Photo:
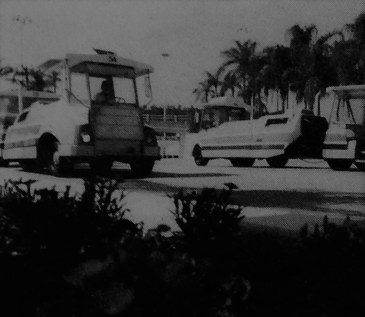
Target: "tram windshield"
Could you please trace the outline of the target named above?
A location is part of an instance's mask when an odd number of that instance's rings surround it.
[[[218,126],[226,122],[244,120],[250,120],[250,114],[245,108],[241,107],[237,108],[234,107],[214,106],[204,108],[202,115],[201,124],[201,129],[207,129]]]
[[[330,120],[332,122],[340,122],[345,124],[356,125],[365,125],[365,93],[364,96],[360,98],[360,97],[353,98],[350,96],[338,96],[334,99],[334,103],[332,112]]]

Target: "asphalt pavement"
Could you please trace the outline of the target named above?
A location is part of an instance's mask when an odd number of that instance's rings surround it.
[[[267,227],[275,227],[290,231],[297,231],[305,222],[311,226],[322,221],[326,214],[332,222],[342,222],[348,216],[361,225],[365,220],[365,174],[354,167],[349,171],[341,172],[330,170],[324,161],[316,160],[305,161],[299,160],[291,160],[285,168],[278,169],[268,167],[265,161],[257,161],[252,168],[242,168],[232,167],[229,161],[223,160],[212,161],[205,167],[197,167],[192,160],[172,159],[164,159],[157,163],[150,177],[142,179],[132,179],[128,166],[123,164],[114,164],[113,170],[106,177],[112,178],[120,182],[119,188],[126,193],[125,204],[131,211],[128,216],[135,221],[144,222],[146,228],[150,228],[162,223],[168,223],[173,229],[177,229],[170,211],[174,208],[171,199],[167,196],[180,190],[189,191],[198,190],[205,187],[213,187],[220,190],[228,183],[234,183],[237,187],[232,194],[232,201],[236,204],[241,205],[246,216],[245,222]],[[76,194],[83,191],[83,179],[88,177],[90,172],[87,166],[80,165],[69,175],[61,177],[25,172],[16,166],[5,168],[0,168],[0,182],[9,179],[17,180],[21,179],[26,180],[31,179],[36,180],[35,188],[55,187],[58,191],[63,191],[67,186],[71,186],[71,192]]]

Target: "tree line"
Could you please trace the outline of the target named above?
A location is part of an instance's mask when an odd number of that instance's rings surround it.
[[[257,42],[250,39],[243,42],[236,40],[231,48],[222,51],[223,62],[214,72],[206,71],[203,78],[192,92],[198,101],[207,102],[210,98],[227,95],[242,97],[245,102],[249,104],[253,101],[261,101],[262,94],[267,97],[271,91],[280,96],[282,108],[290,91],[294,93],[298,102],[304,101],[305,105],[312,109],[315,101],[315,95],[319,92],[324,93],[326,87],[336,85],[360,84],[365,83],[365,12],[361,12],[352,23],[347,24],[340,30],[335,30],[319,36],[318,29],[315,25],[301,26],[297,24],[288,29],[286,33],[289,46],[279,45],[268,46],[259,51]],[[18,67],[6,66],[0,68],[0,76],[6,80],[19,84],[29,90],[44,91],[56,91],[57,83],[60,79],[56,71],[48,75],[40,69],[23,66]],[[194,107],[186,108],[181,106],[169,105],[166,110],[170,114],[194,114]],[[162,114],[164,107],[155,105],[144,109],[145,114]]]
[[[232,47],[221,52],[223,63],[213,72],[206,71],[203,78],[197,85],[193,92],[198,100],[206,102],[213,97],[229,95],[242,97],[247,104],[260,99],[261,94],[267,97],[271,91],[280,96],[283,108],[290,90],[295,93],[297,102],[304,101],[305,105],[312,109],[315,101],[315,95],[319,92],[325,93],[326,87],[337,85],[360,84],[365,83],[365,12],[361,12],[352,23],[347,24],[340,30],[335,30],[320,36],[318,34],[318,29],[314,24],[306,26],[295,25],[288,29],[286,34],[289,44],[288,46],[280,45],[268,46],[258,51],[258,42],[249,40],[243,42],[235,41]]]

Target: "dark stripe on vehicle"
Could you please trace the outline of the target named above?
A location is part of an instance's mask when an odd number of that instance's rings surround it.
[[[348,145],[347,143],[345,144],[324,144],[324,149],[331,150],[346,150],[348,149]]]
[[[203,145],[202,150],[272,150],[274,149],[279,150],[283,150],[286,146],[282,144],[275,144],[273,145],[230,145],[210,146],[204,146]]]

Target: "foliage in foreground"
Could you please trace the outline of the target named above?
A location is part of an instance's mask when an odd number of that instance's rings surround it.
[[[189,251],[190,237],[186,239],[184,235],[171,235],[169,226],[163,225],[146,232],[142,226],[126,219],[127,210],[123,209],[122,195],[117,189],[117,184],[109,181],[86,182],[84,195],[72,197],[69,188],[61,194],[54,189],[32,190],[32,182],[9,182],[2,188],[0,204],[0,298],[5,299],[1,311],[11,310],[14,316],[143,316],[147,314],[151,316],[216,316],[229,315],[240,307],[247,297],[249,285],[246,279],[235,274],[228,261],[222,263],[210,254],[202,258]],[[222,237],[222,233],[216,235],[213,229],[209,234]],[[203,225],[197,230],[204,230]]]
[[[173,195],[176,210],[172,210],[181,231],[172,233],[166,224],[147,231],[141,226],[126,219],[129,211],[125,209],[122,202],[124,195],[117,190],[118,183],[100,180],[95,182],[86,182],[85,194],[75,197],[71,196],[68,189],[60,194],[53,189],[32,191],[32,182],[10,182],[2,186],[0,200],[0,297],[3,302],[0,308],[1,316],[187,316],[255,316],[268,315],[293,316],[354,316],[365,309],[365,277],[363,270],[365,263],[365,231],[347,219],[343,225],[334,225],[325,217],[322,226],[317,225],[312,232],[305,225],[296,238],[268,230],[257,229],[242,222],[242,208],[234,208],[230,202],[231,189],[220,191],[206,189],[199,193]]]

